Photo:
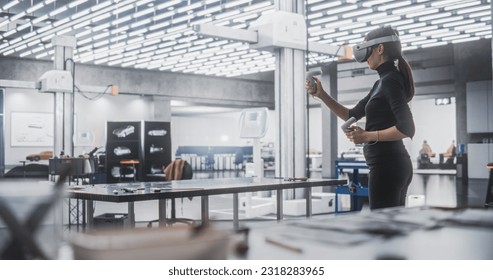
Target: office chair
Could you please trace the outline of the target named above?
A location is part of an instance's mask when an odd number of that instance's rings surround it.
[[[166,175],[166,181],[179,180],[188,180],[193,178],[193,170],[191,165],[185,160],[179,159],[175,159],[177,160],[172,161],[169,165],[164,168],[164,172]],[[171,219],[166,223],[172,224],[180,222],[180,223],[184,223],[190,225],[194,225],[195,221],[191,219],[181,218],[176,218],[176,206],[174,197],[171,201]],[[152,227],[152,222],[158,222],[158,220],[153,220],[148,223],[147,227]]]
[[[244,155],[242,150],[238,150],[235,154],[234,165],[235,165],[235,169],[238,169],[238,167],[241,163],[243,169]]]
[[[213,153],[209,152],[206,157],[203,163],[205,165],[205,169],[210,170],[214,170],[214,166],[215,162],[214,155]]]

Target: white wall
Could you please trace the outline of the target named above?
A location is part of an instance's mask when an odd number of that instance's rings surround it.
[[[452,140],[456,140],[456,108],[455,104],[448,105],[436,106],[434,99],[423,99],[421,100],[414,100],[412,103],[412,109],[416,127],[416,132],[413,141],[412,149],[410,152],[413,158],[417,157],[422,145],[423,140],[427,140],[433,151],[438,154],[446,151],[452,142]]]
[[[27,155],[45,150],[53,150],[53,147],[11,147],[11,127],[17,125],[11,122],[11,112],[51,113],[53,113],[54,104],[53,94],[40,93],[36,90],[22,89],[6,89],[5,98],[5,161],[6,169],[10,169],[9,165],[20,165],[19,160],[24,160]]]

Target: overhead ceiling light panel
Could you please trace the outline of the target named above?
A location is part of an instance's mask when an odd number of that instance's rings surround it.
[[[457,14],[469,14],[480,11],[486,11],[490,13],[491,13],[490,9],[492,8],[488,5],[482,5],[484,6],[472,7],[473,8],[459,9],[457,12]]]
[[[87,9],[85,10],[84,10],[80,12],[74,14],[70,16],[70,19],[73,20],[80,18],[89,14],[91,10]]]
[[[171,7],[177,4],[181,3],[181,0],[176,0],[172,1],[166,1],[163,3],[156,6],[156,9],[159,10]]]
[[[244,12],[249,12],[259,10],[265,9],[263,8],[273,7],[273,6],[270,2],[266,1],[268,2],[262,2],[255,4],[249,6],[244,8],[243,9]]]
[[[68,5],[69,8],[72,8],[84,3],[88,1],[89,0],[76,0],[78,1],[74,1],[69,4]]]
[[[28,21],[28,22],[18,27],[17,28],[18,31],[20,31],[32,26],[32,25],[30,21]]]
[[[321,24],[324,23],[336,21],[338,20],[338,17],[336,16],[331,16],[327,17],[323,17],[318,19],[308,21],[309,26],[316,26]]]
[[[309,10],[312,11],[318,11],[327,9],[333,7],[338,6],[342,4],[341,1],[330,1],[327,3],[316,5],[309,7]]]
[[[5,32],[3,35],[4,39],[6,37],[8,37],[16,33],[17,31],[16,29],[12,29],[12,30]]]
[[[178,14],[179,13],[183,13],[197,8],[202,7],[203,4],[200,2],[196,2],[196,3],[189,5],[186,6],[178,9],[176,10]]]
[[[67,17],[68,18],[64,18],[60,20],[53,22],[53,27],[57,27],[66,23],[70,21],[71,20]]]
[[[115,15],[117,15],[124,12],[128,10],[130,10],[134,8],[134,5],[132,4],[128,4],[128,5],[115,9],[112,13]]]
[[[433,20],[432,19],[431,24],[435,25],[444,23],[448,22],[459,21],[465,19],[461,16],[457,16],[453,17],[448,17],[440,19]]]
[[[187,28],[191,28],[187,25],[189,24],[184,24],[176,26],[175,26],[168,29],[168,33],[171,33],[179,31],[183,31],[187,29]]]
[[[468,38],[460,39],[452,40],[452,43],[459,43],[471,41],[475,41],[481,39],[480,37],[470,37]]]
[[[149,3],[156,1],[154,0],[140,0],[142,1],[138,1],[136,4],[136,6],[140,6],[145,5]]]
[[[64,29],[57,32],[57,35],[62,35],[70,32],[74,29],[72,27],[68,27]]]
[[[431,14],[435,14],[439,12],[439,9],[429,9],[429,8],[424,10],[416,12],[408,13],[405,14],[405,17],[410,18],[416,18],[422,16]]]
[[[31,47],[42,42],[41,41],[40,39],[35,39],[37,40],[32,41],[27,44],[30,48]]]
[[[427,31],[434,30],[438,29],[438,26],[434,25],[430,26],[426,26],[418,28],[414,28],[409,30],[409,33],[417,33],[415,34]]]
[[[391,16],[384,18],[371,21],[372,26],[373,25],[377,25],[389,22],[397,21],[401,19],[401,16],[397,15],[395,16]]]
[[[431,6],[436,7],[443,7],[459,2],[464,1],[462,0],[444,0],[442,1],[433,1],[431,4]]]
[[[481,1],[474,1],[470,2],[466,1],[461,1],[461,3],[456,5],[445,6],[444,9],[445,11],[454,10],[459,10],[463,8],[479,5],[481,4]]]
[[[59,14],[68,10],[68,7],[67,6],[63,6],[59,8],[55,10],[54,10],[51,12],[49,14],[50,17],[53,17]]]
[[[348,18],[363,15],[368,14],[373,12],[373,9],[362,9],[360,10],[359,10],[352,12],[342,14],[343,19],[344,18]]]
[[[130,25],[130,28],[136,28],[146,24],[151,23],[151,18],[150,20],[149,18],[144,20],[138,21]]]
[[[6,11],[7,10],[8,10],[16,5],[20,3],[20,1],[18,0],[13,0],[15,1],[10,1],[12,2],[8,3],[2,7],[2,10]]]
[[[387,13],[383,12],[374,13],[376,12],[373,13],[369,15],[361,16],[359,16],[356,20],[359,22],[367,22],[371,20],[379,19],[384,18],[388,16]]]
[[[472,29],[485,27],[487,25],[483,22],[481,22],[479,23],[471,24],[463,26],[462,25],[460,26],[455,27],[456,30],[463,31],[468,33],[472,31],[469,31]],[[491,27],[490,25],[489,27]]]
[[[469,18],[474,18],[486,16],[491,20],[491,11],[488,10],[488,11],[473,13],[469,14]]]
[[[44,4],[41,2],[31,7],[26,10],[27,13],[30,14],[43,7],[44,7]]]
[[[419,17],[419,21],[427,21],[441,18],[448,17],[452,15],[450,12],[446,12],[446,13],[441,12],[441,13],[434,14],[432,15]]]
[[[90,9],[91,12],[96,12],[102,9],[111,5],[112,3],[112,1],[106,1],[108,2],[104,2],[96,5],[91,8]]]
[[[215,16],[215,18],[216,20],[228,18],[236,15],[240,14],[240,10],[232,10],[232,11],[224,13],[219,14]]]
[[[153,8],[150,8],[137,12],[133,14],[133,18],[137,18],[141,17],[150,13],[154,13],[156,9],[157,8],[151,7]]]
[[[229,2],[224,4],[225,8],[230,8],[239,6],[247,3],[251,3],[251,0],[237,0],[239,1]]]
[[[25,10],[24,12],[19,13],[11,17],[10,16],[10,21],[13,22],[25,16],[26,14]]]
[[[397,1],[397,2],[390,4],[382,5],[377,7],[377,10],[380,11],[384,11],[384,12],[400,7],[406,6],[411,4],[411,1]]]
[[[222,8],[219,4],[218,6],[216,6],[202,10],[196,12],[197,17],[198,16],[202,16],[212,14],[214,13],[222,10]]]
[[[402,14],[406,14],[410,12],[412,12],[419,11],[425,9],[425,5],[421,4],[422,5],[413,5],[409,7],[403,8],[395,9],[390,12],[393,14],[397,14],[401,15]]]
[[[449,42],[440,41],[439,42],[429,43],[421,45],[422,48],[434,47],[439,46],[447,45],[448,43]]]
[[[103,14],[92,18],[91,21],[93,23],[95,23],[102,20],[107,18],[111,16],[111,13],[105,13]]]
[[[356,9],[359,6],[355,5],[346,5],[348,6],[337,7],[339,8],[330,9],[326,11],[326,14],[329,15],[337,14]]]

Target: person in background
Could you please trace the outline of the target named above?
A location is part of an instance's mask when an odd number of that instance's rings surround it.
[[[454,163],[454,159],[456,155],[456,151],[455,140],[454,141],[453,139],[451,144],[445,152],[440,154],[439,156],[439,160],[440,164],[444,163],[444,159],[446,158],[445,164],[452,164]]]
[[[433,152],[430,146],[427,142],[428,141],[424,140],[422,146],[422,150],[421,148],[420,154],[423,153],[427,154],[430,158],[436,156],[436,153]]]
[[[454,157],[456,155],[456,151],[455,140],[452,140],[452,142],[448,149],[447,149],[445,153],[443,153],[443,156],[447,158],[452,157]]]
[[[412,179],[413,169],[410,157],[406,150],[402,140],[406,138],[413,138],[415,131],[414,120],[408,102],[414,97],[414,83],[411,69],[408,63],[402,56],[402,51],[398,31],[388,25],[371,30],[365,37],[363,43],[353,47],[354,55],[358,62],[367,62],[369,68],[378,72],[379,78],[374,84],[369,93],[362,99],[353,108],[349,109],[336,101],[325,91],[319,79],[315,78],[316,86],[312,86],[309,80],[306,81],[306,88],[311,95],[318,98],[333,112],[341,119],[346,120],[352,117],[359,119],[366,117],[366,126],[364,130],[356,125],[350,126],[350,131],[345,133],[348,139],[356,144],[364,144],[364,153],[366,162],[369,167],[369,205],[371,210],[380,208],[404,206],[408,187]]]

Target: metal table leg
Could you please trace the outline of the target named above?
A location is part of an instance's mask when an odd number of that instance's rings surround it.
[[[166,225],[166,201],[165,199],[161,199],[158,201],[159,227],[165,227]]]
[[[233,196],[233,222],[234,228],[235,230],[239,229],[239,197],[238,193],[234,193]]]
[[[91,200],[87,200],[86,202],[87,222],[87,227],[88,229],[92,229],[94,226],[94,212],[93,203],[95,203]]]
[[[128,202],[128,208],[129,224],[130,228],[134,228],[135,226],[135,215],[134,206],[134,202]]]
[[[209,224],[209,197],[207,196],[202,196],[201,199],[201,216],[202,224],[205,225]]]
[[[312,216],[312,189],[310,186],[309,188],[305,188],[306,206],[306,217],[308,218]]]
[[[276,190],[277,194],[276,201],[277,199],[277,220],[282,220],[283,218],[283,190],[279,189],[280,190]]]

